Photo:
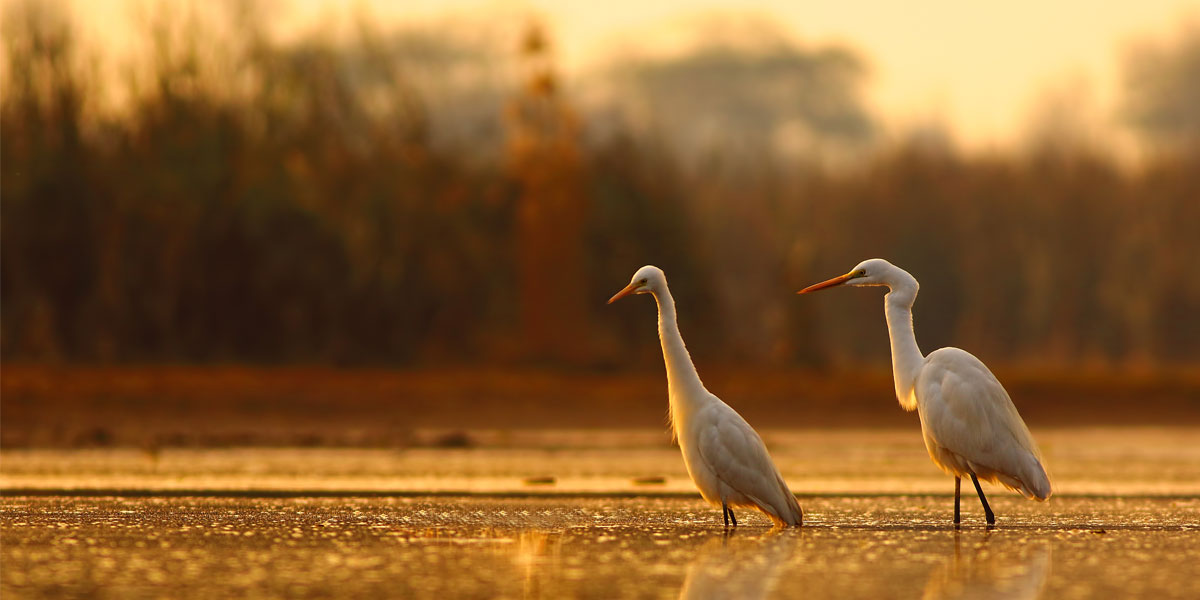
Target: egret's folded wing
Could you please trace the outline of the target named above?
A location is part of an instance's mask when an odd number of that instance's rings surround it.
[[[737,412],[723,403],[718,407],[714,407],[715,413],[700,433],[699,446],[701,456],[720,481],[733,490],[752,499],[765,511],[791,523],[793,518],[786,514],[788,506],[798,513],[799,508],[770,457],[766,448],[760,437]]]
[[[957,348],[946,348],[930,354],[920,376],[918,393],[923,399],[923,417],[926,433],[938,444],[968,461],[979,476],[1000,483],[1029,496],[1046,499],[1050,493],[1050,485],[1044,470],[1036,443],[1004,388],[986,366],[974,356]]]

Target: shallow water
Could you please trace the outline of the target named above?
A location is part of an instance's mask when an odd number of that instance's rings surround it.
[[[930,464],[917,430],[765,432],[771,451],[806,512],[804,529],[775,531],[760,514],[739,510],[740,527],[727,534],[719,511],[704,504],[687,478],[679,454],[661,431],[563,432],[470,432],[471,448],[308,448],[4,450],[0,457],[0,598],[154,597],[657,598],[1096,598],[1105,597],[1200,598],[1200,431],[1193,428],[1107,428],[1036,431],[1055,484],[1055,496],[1041,504],[985,483],[999,526],[984,528],[978,500],[966,485],[961,530],[951,526],[953,481]]]
[[[549,598],[571,597],[804,598],[967,598],[1200,597],[1200,499],[1057,499],[1042,505],[1011,496],[994,499],[1000,526],[990,531],[982,525],[977,505],[968,502],[964,527],[953,529],[949,497],[805,498],[806,528],[772,531],[761,517],[742,510],[742,526],[727,533],[716,512],[697,499],[679,498],[275,498],[111,498],[7,497],[3,499],[0,593],[5,599],[94,596],[130,597],[337,596]]]

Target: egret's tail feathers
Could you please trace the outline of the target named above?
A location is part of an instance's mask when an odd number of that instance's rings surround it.
[[[784,526],[800,527],[803,523],[803,513],[794,495],[787,493],[788,502],[786,506],[781,507],[781,514],[773,517],[777,525]]]
[[[1043,501],[1049,498],[1052,492],[1049,478],[1044,468],[1035,455],[1026,465],[1024,471],[1021,475],[1021,480],[1023,484],[1022,493],[1028,498]]]
[[[1052,493],[1050,481],[1040,463],[1029,469],[1018,478],[998,473],[994,473],[994,481],[1012,490],[1021,494],[1028,499],[1043,501],[1048,499]]]
[[[794,495],[785,490],[783,506],[774,506],[752,496],[748,497],[752,504],[772,521],[777,527],[801,526],[803,519],[802,511]]]
[[[1041,501],[1047,500],[1052,494],[1051,483],[1044,469],[1039,464],[1036,473],[1032,474],[1026,484],[1028,491],[1027,497]]]
[[[786,504],[782,507],[784,515],[783,521],[789,526],[800,527],[803,523],[803,512],[796,497],[791,491],[789,487],[783,479],[782,475],[776,473],[777,480],[779,481],[784,498]]]
[[[803,516],[802,511],[797,504],[792,511],[792,507],[787,507],[783,514],[776,514],[776,511],[768,507],[759,506],[760,510],[770,518],[777,527],[800,527],[803,523]]]
[[[803,511],[794,495],[789,490],[786,495],[788,500],[789,508],[791,512],[789,519],[788,525],[798,527],[803,525]]]

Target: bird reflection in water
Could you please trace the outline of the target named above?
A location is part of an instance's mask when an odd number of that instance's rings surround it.
[[[703,545],[689,565],[679,597],[683,599],[719,599],[732,598],[751,599],[766,598],[776,586],[782,568],[790,562],[799,544],[800,531],[775,529],[760,536],[746,536],[740,533],[730,533],[713,538]]]
[[[514,562],[521,571],[523,582],[523,598],[538,598],[548,596],[547,590],[542,589],[539,580],[539,573],[545,573],[545,563],[557,563],[560,553],[562,540],[560,535],[553,538],[546,531],[528,530],[520,533],[517,538]]]
[[[1048,542],[1030,548],[1023,543],[989,547],[989,534],[977,542],[963,542],[960,535],[956,534],[953,557],[932,572],[926,584],[923,596],[925,600],[972,599],[1014,600],[1039,598],[1044,590],[1051,568],[1051,548]],[[1009,548],[1019,550],[1015,553],[1008,553]]]

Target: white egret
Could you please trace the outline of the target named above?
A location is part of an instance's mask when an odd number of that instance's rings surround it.
[[[659,333],[667,374],[670,420],[674,438],[680,446],[688,473],[706,501],[722,507],[725,524],[738,525],[732,507],[754,507],[761,511],[778,526],[798,526],[802,524],[802,511],[797,501],[772,461],[759,435],[739,414],[703,386],[678,329],[674,301],[669,291],[664,273],[657,267],[647,265],[635,273],[629,285],[609,299],[608,304],[631,294],[653,294],[658,306]]]
[[[980,498],[988,525],[996,523],[978,479],[1000,484],[1031,499],[1046,500],[1051,494],[1051,486],[1035,442],[1004,388],[986,366],[972,354],[955,347],[941,348],[924,357],[916,343],[911,311],[919,286],[914,276],[882,259],[869,259],[858,264],[848,273],[808,287],[798,292],[802,294],[840,285],[861,286],[886,286],[885,311],[891,345],[895,391],[901,406],[908,411],[917,410],[926,447],[934,463],[955,477],[955,500],[954,523],[960,523],[960,478],[970,477]]]

